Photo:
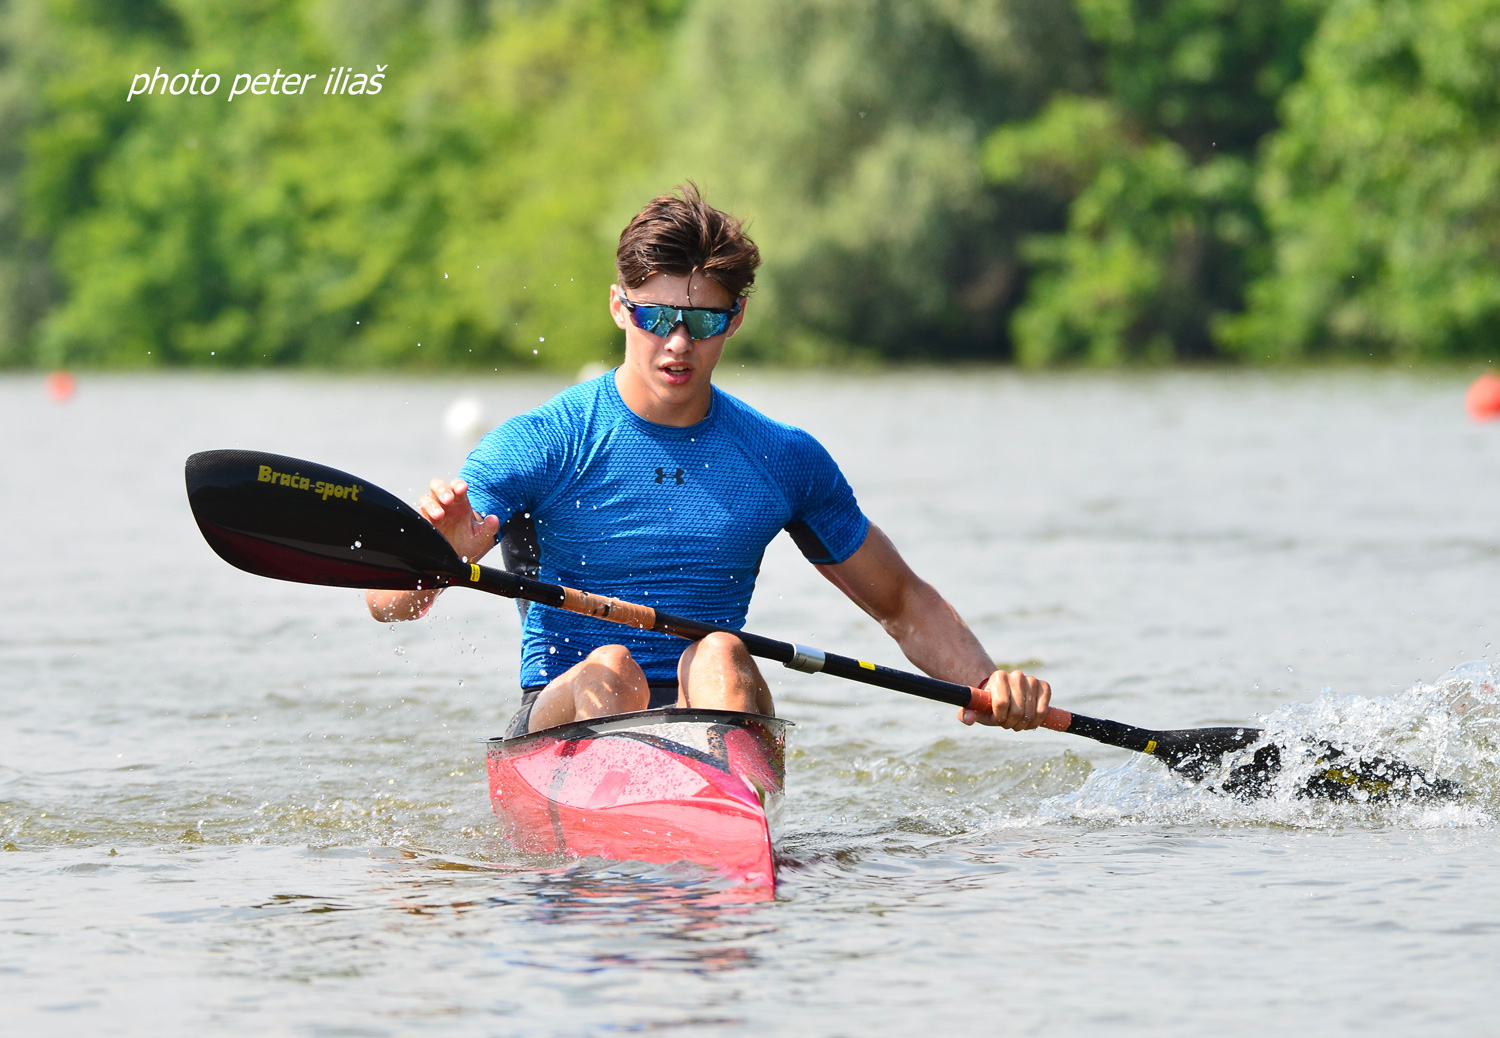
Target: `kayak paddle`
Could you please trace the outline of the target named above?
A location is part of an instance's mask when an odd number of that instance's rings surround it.
[[[295,582],[352,588],[417,590],[464,586],[692,640],[720,631],[736,635],[752,654],[803,672],[824,673],[982,712],[990,709],[987,691],[687,618],[461,560],[443,536],[411,506],[391,494],[348,473],[303,460],[244,449],[195,453],[187,460],[185,474],[190,505],[201,532],[215,552],[232,565],[258,575]],[[1153,756],[1195,783],[1215,779],[1212,789],[1244,798],[1269,795],[1285,750],[1271,742],[1257,747],[1250,760],[1224,771],[1224,757],[1263,742],[1262,730],[1241,726],[1155,731],[1051,708],[1045,713],[1041,726]],[[1453,781],[1427,778],[1419,769],[1391,759],[1354,757],[1324,742],[1305,748],[1315,758],[1311,774],[1298,791],[1301,796],[1378,800],[1396,797],[1453,797],[1463,792]]]

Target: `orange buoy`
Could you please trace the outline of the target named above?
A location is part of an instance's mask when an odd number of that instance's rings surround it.
[[[54,401],[61,403],[70,399],[76,390],[77,380],[73,374],[65,370],[60,370],[52,373],[46,378],[46,385],[47,391]]]

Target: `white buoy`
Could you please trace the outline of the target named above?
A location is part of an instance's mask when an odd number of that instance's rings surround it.
[[[444,431],[449,439],[467,445],[472,445],[478,442],[488,430],[481,403],[477,398],[470,396],[461,396],[453,401],[447,408],[443,417]]]

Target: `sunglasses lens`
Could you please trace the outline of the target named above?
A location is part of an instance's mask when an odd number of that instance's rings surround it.
[[[713,337],[724,333],[739,310],[738,303],[731,312],[717,312],[701,309],[673,307],[635,303],[627,309],[635,325],[653,335],[667,337],[679,323],[686,325],[690,338],[697,340]]]
[[[727,330],[732,315],[701,310],[684,310],[682,316],[691,338],[697,340],[717,336]]]
[[[637,304],[630,311],[633,322],[640,328],[651,334],[666,337],[674,326],[675,310],[666,307]]]

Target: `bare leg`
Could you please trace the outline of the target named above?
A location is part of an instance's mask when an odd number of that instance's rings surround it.
[[[769,689],[755,662],[740,640],[729,633],[714,633],[692,644],[680,657],[678,668],[679,693],[678,706],[730,710],[774,716],[774,707]]]
[[[540,693],[532,709],[529,726],[532,731],[581,720],[647,709],[649,702],[649,688],[644,673],[625,647],[618,645],[607,645],[594,650],[588,657],[554,680]]]

